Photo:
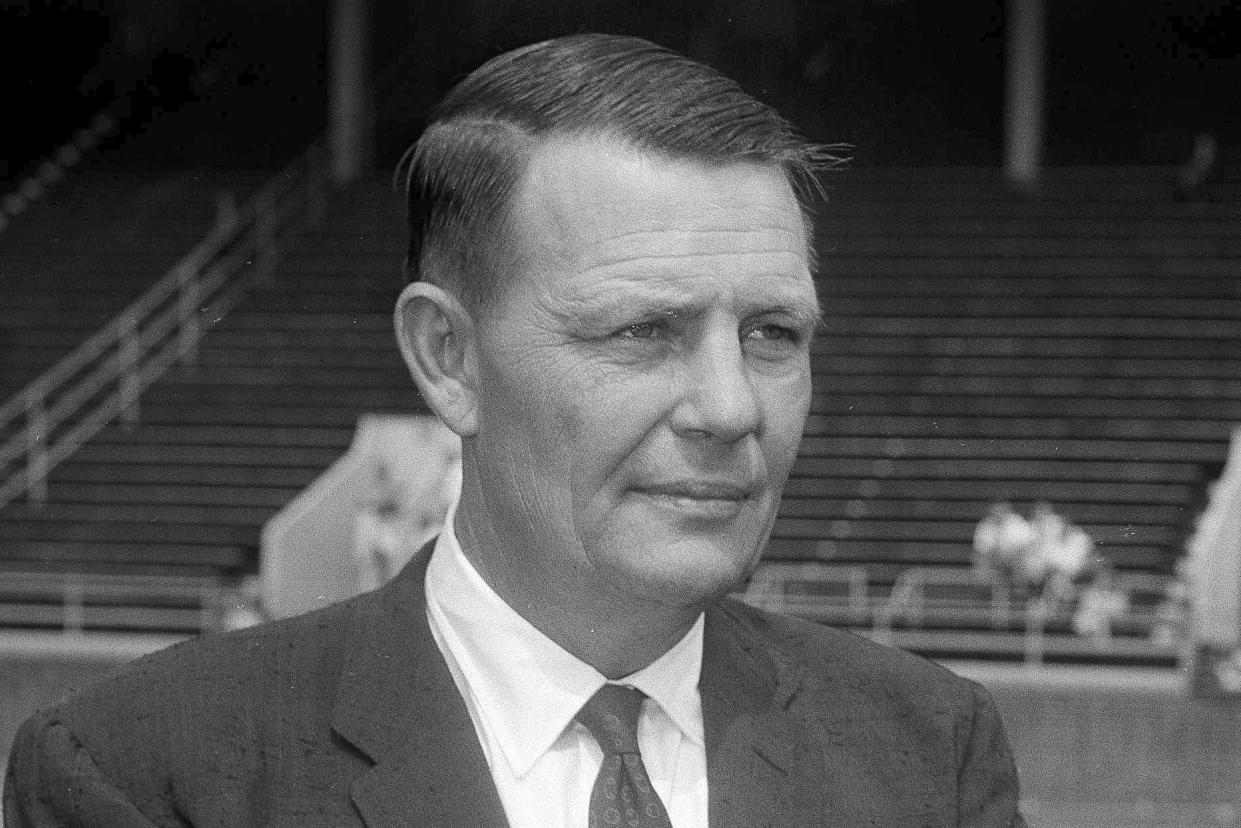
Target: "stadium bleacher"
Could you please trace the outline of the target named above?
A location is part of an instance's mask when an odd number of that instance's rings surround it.
[[[1222,153],[1187,187],[1174,167],[1047,168],[1033,193],[1011,190],[998,168],[854,168],[830,175],[820,229],[824,322],[814,344],[815,393],[806,432],[763,563],[740,597],[927,655],[987,687],[1002,713],[1022,778],[1022,808],[1032,828],[1241,825],[1241,704],[1197,686],[1207,662],[1156,636],[1184,548],[1241,418],[1241,186],[1235,162],[1236,134],[1221,96],[1185,88],[1229,71],[1216,11],[1159,20],[1167,55],[1191,54],[1178,87],[1160,59],[1135,67],[1141,37],[1117,25],[1123,78],[1156,106],[1130,112],[1083,78],[1066,78],[1066,60],[1107,61],[1091,12],[1066,6],[1049,12],[1050,163],[1126,159],[1117,131],[1159,150],[1157,163],[1176,163],[1190,139],[1219,136]],[[238,305],[195,303],[205,336],[189,356],[143,392],[133,418],[108,425],[49,474],[46,502],[0,500],[0,768],[19,720],[115,666],[184,638],[233,626],[244,579],[258,568],[261,527],[350,447],[360,415],[418,413],[423,407],[396,350],[390,317],[406,243],[401,199],[379,175],[334,194],[320,223],[291,240],[270,276],[257,275]],[[163,65],[99,64],[97,89],[72,74],[83,42],[57,20],[58,72],[78,85],[77,110],[105,106],[72,133],[30,130],[29,158],[0,158],[0,167],[39,179],[0,193],[0,442],[27,434],[3,419],[3,404],[159,280],[213,225],[221,192],[240,203],[323,128],[324,90],[333,80],[324,16],[310,14],[311,37],[299,37],[285,10],[236,5],[235,16],[271,19],[256,36],[237,22],[164,52]],[[993,127],[978,128],[930,88],[952,89],[967,63],[931,49],[940,34],[899,4],[874,4],[917,38],[886,38],[921,64],[917,73],[856,38],[855,9],[814,12],[842,17],[834,42],[831,107],[824,84],[798,77],[802,124],[829,120],[871,158],[999,164],[1001,14],[991,7],[961,32],[996,52],[977,110]],[[1076,634],[1070,611],[971,566],[971,540],[978,521],[1000,499],[1026,514],[1041,500],[1090,533],[1129,603],[1104,641]],[[373,37],[379,154],[392,154],[421,120],[421,97],[439,93],[469,41],[462,17],[378,3]],[[1083,113],[1090,150],[1073,151],[1065,109],[1091,95],[1102,109]],[[547,9],[522,9],[509,27],[488,23],[491,41],[538,28]],[[20,48],[30,29],[10,24],[8,66],[39,78]],[[1071,24],[1095,42],[1074,52],[1063,28]],[[418,32],[396,62],[391,42],[410,33]],[[76,105],[66,100],[56,111],[70,128]],[[888,124],[884,108],[921,110]],[[0,451],[0,485],[15,465]]]
[[[8,399],[30,380],[60,359],[150,286],[209,230],[215,218],[215,197],[222,192],[242,194],[254,188],[261,179],[247,174],[118,174],[79,172],[65,180],[51,196],[29,208],[0,235],[0,249],[4,270],[0,318],[0,399]]]
[[[1150,642],[1157,609],[1213,468],[1217,470],[1241,411],[1241,299],[1236,200],[1177,200],[1164,170],[1055,170],[1034,198],[1009,193],[994,170],[858,170],[833,179],[822,231],[824,324],[813,351],[816,391],[804,441],[765,560],[745,597],[945,660],[991,688],[1008,724],[1024,783],[1023,807],[1032,825],[1234,825],[1237,813],[1218,801],[1237,785],[1236,711],[1185,696],[1181,652]],[[202,317],[207,332],[192,363],[175,367],[143,393],[136,423],[110,425],[50,474],[47,504],[11,503],[0,509],[0,618],[8,648],[0,737],[9,735],[24,712],[138,652],[226,624],[228,583],[254,568],[261,525],[345,451],[363,412],[413,413],[421,406],[394,346],[390,317],[404,245],[400,200],[383,181],[336,194],[325,217],[227,315]],[[76,201],[47,200],[0,236],[0,261],[13,276],[0,283],[3,388],[10,394],[148,286],[207,227],[220,183],[82,178]],[[997,498],[1024,508],[1045,499],[1095,538],[1133,604],[1104,643],[1072,633],[1067,614],[979,577],[969,566],[973,527]],[[61,633],[52,658],[41,633]]]
[[[1222,459],[1231,426],[1241,418],[1241,391],[1231,379],[1241,367],[1241,279],[1235,271],[1241,245],[1229,232],[1239,213],[1231,202],[1179,202],[1162,169],[1055,171],[1034,199],[1010,193],[995,170],[851,170],[833,179],[822,231],[824,324],[814,356],[816,392],[806,435],[766,557],[774,563],[819,562],[860,570],[865,584],[864,613],[825,619],[869,628],[908,567],[959,573],[969,564],[972,530],[991,500],[1048,501],[1089,532],[1121,575],[1158,581],[1170,576],[1201,468]],[[0,521],[5,568],[199,574],[252,568],[260,525],[347,447],[358,415],[366,411],[413,412],[421,405],[394,348],[389,320],[404,246],[399,196],[375,181],[339,196],[321,225],[297,244],[275,273],[221,320],[212,319],[195,365],[176,368],[145,393],[138,427],[111,426],[52,474],[48,506],[9,505]],[[8,333],[16,348],[8,387],[32,370],[41,336],[62,347],[68,337],[39,324],[54,307],[96,302],[75,313],[81,331],[128,293],[123,284],[92,293],[88,273],[126,272],[126,255],[85,257],[74,243],[63,256],[81,275],[45,298],[38,279],[10,282],[13,313],[30,323]],[[968,612],[946,615],[904,643],[933,653],[944,647],[937,632],[983,635],[976,646],[959,635],[946,652],[1021,658],[1020,611],[1004,635],[987,622],[995,608],[976,601]],[[889,609],[898,630],[910,627],[909,614]],[[965,582],[947,604],[972,603]],[[1139,651],[1154,663],[1169,663],[1173,655]],[[1137,640],[1149,630],[1137,620],[1126,631]],[[67,232],[50,220],[45,233]],[[1050,618],[1053,633],[1068,623]]]
[[[330,243],[339,258],[318,263],[323,248],[306,240],[306,252],[290,259],[277,277],[258,287],[240,308],[222,319],[203,318],[204,326],[213,326],[192,363],[173,370],[143,395],[137,428],[121,423],[111,425],[55,470],[48,504],[11,503],[0,520],[0,566],[9,574],[1,591],[4,604],[30,608],[29,589],[16,574],[85,578],[87,596],[115,593],[104,587],[122,575],[134,581],[131,600],[149,610],[145,615],[150,629],[187,631],[185,623],[168,624],[169,613],[154,607],[142,578],[186,579],[185,595],[200,595],[199,578],[225,579],[255,569],[259,527],[347,447],[359,411],[405,408],[416,399],[392,345],[387,310],[399,285],[399,235],[378,233],[370,214],[353,227],[338,223]],[[79,315],[107,318],[141,289],[86,293],[92,301]],[[388,246],[388,290],[377,294],[373,273],[345,265],[373,256],[375,239]],[[8,283],[16,307],[75,300],[39,299],[39,279]],[[130,249],[97,245],[95,269],[125,271]],[[51,612],[8,612],[8,625],[58,628],[62,622]],[[13,336],[31,340],[56,317],[29,311],[30,330],[14,329]],[[119,630],[113,614],[93,610],[87,601],[86,626]],[[13,367],[13,386],[31,378],[27,361]],[[98,189],[94,211],[106,211],[108,190]],[[99,233],[101,225],[86,220],[81,226],[83,234]],[[48,585],[44,602],[54,605],[59,586]],[[216,617],[205,611],[199,615],[206,622]],[[348,215],[347,199],[337,210]],[[76,239],[75,251],[89,247]],[[48,345],[48,361],[58,354]],[[66,337],[51,339],[59,347]]]
[[[990,502],[1003,499],[1025,507],[1043,499],[1088,531],[1116,570],[1147,579],[1171,576],[1204,470],[1221,461],[1241,409],[1241,388],[1234,382],[1241,365],[1241,286],[1236,201],[1223,196],[1191,202],[1175,199],[1171,173],[1159,169],[1052,170],[1034,198],[1016,197],[996,170],[852,170],[838,177],[823,226],[825,326],[815,345],[816,393],[800,459],[794,470],[768,554],[769,559],[864,567],[875,607],[883,603],[906,566],[960,570],[970,564],[972,531]]]

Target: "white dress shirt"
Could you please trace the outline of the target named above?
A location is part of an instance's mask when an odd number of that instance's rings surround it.
[[[580,708],[606,681],[604,676],[557,645],[504,602],[481,577],[462,551],[449,522],[436,543],[426,576],[427,613],[432,633],[469,711],[511,828],[586,828],[590,796],[603,754],[591,734],[573,719]],[[646,694],[638,726],[639,747],[654,788],[665,805],[674,828],[707,828],[708,793],[701,703],[697,685],[701,669],[704,619],[701,614],[689,632],[657,661],[615,683],[636,687]]]

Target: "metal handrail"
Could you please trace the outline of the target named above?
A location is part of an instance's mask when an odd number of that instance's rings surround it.
[[[155,284],[70,353],[0,406],[0,431],[14,430],[0,446],[0,472],[12,464],[18,466],[0,479],[0,508],[24,494],[34,506],[47,501],[47,478],[51,471],[118,416],[128,427],[138,424],[140,394],[176,363],[193,364],[203,331],[200,315],[222,316],[237,302],[252,280],[265,278],[273,267],[280,238],[299,221],[314,221],[322,213],[327,185],[326,160],[318,141],[238,208],[227,198],[220,202],[216,223],[209,233]]]
[[[1057,611],[1051,602],[1036,594],[1030,594],[972,568],[911,566],[900,571],[887,595],[881,599],[869,595],[869,577],[862,565],[778,561],[763,563],[752,576],[745,591],[737,596],[751,605],[765,610],[814,617],[826,610],[838,608],[838,600],[788,594],[789,587],[795,583],[816,580],[832,584],[849,584],[847,602],[852,625],[861,626],[869,615],[871,621],[868,635],[876,641],[890,645],[896,643],[894,628],[902,618],[914,629],[922,625],[929,603],[925,588],[932,586],[984,587],[990,591],[989,599],[962,608],[972,613],[985,612],[990,615],[990,627],[996,631],[1008,631],[1020,635],[1024,663],[1034,666],[1044,663],[1048,646],[1048,625],[1056,619]],[[1126,596],[1134,589],[1153,587],[1156,577],[1141,573],[1119,573],[1115,587]]]
[[[124,127],[125,122],[134,116],[134,101],[132,92],[113,100],[95,112],[93,116],[66,141],[59,145],[38,165],[37,169],[10,191],[0,194],[0,232],[4,231],[18,217],[66,177],[72,168],[79,163],[106,138]],[[200,84],[200,90],[219,84],[218,79],[230,65],[241,66],[241,58],[235,51],[221,51],[207,57],[195,74],[194,80]]]
[[[1012,596],[1010,588],[1005,582],[979,574],[975,569],[946,569],[935,567],[909,567],[899,574],[887,599],[875,614],[874,634],[877,639],[891,643],[893,625],[898,618],[905,617],[916,626],[921,624],[925,600],[925,587],[929,585],[952,586],[982,586],[991,589],[988,604],[992,629],[1001,630],[1007,628],[1012,619]]]
[[[36,171],[23,179],[13,191],[5,193],[0,200],[0,232],[6,229],[17,217],[45,195],[51,187],[63,179],[70,168],[80,162],[87,152],[116,130],[119,122],[118,107],[114,104],[97,112],[88,122],[86,126],[77,130],[70,140],[58,146],[49,158],[41,163]]]
[[[847,590],[846,603],[850,623],[860,625],[865,622],[868,610],[869,578],[865,566],[833,564],[817,561],[795,562],[779,562],[765,561],[754,573],[741,598],[753,606],[776,612],[813,613],[835,608],[839,602],[818,596],[788,595],[788,587],[794,583],[815,582],[845,585]]]
[[[918,568],[910,568],[901,572],[897,577],[887,599],[874,615],[874,621],[872,627],[872,636],[879,642],[892,645],[892,633],[894,621],[913,601],[915,592],[920,584],[922,575]]]
[[[225,584],[219,576],[196,576],[125,575],[78,572],[48,573],[44,572],[5,572],[3,593],[0,597],[0,607],[39,605],[59,608],[62,632],[68,635],[79,635],[86,632],[88,612],[102,606],[139,613],[151,606],[148,602],[152,597],[161,601],[171,597],[182,599],[182,608],[197,611],[199,629],[203,631],[219,631],[224,625]],[[117,598],[129,599],[117,602]]]

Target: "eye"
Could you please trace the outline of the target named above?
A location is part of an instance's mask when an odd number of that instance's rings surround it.
[[[765,323],[753,327],[746,331],[743,338],[748,340],[777,343],[782,342],[792,344],[796,344],[802,341],[803,337],[801,332],[789,327],[773,323]]]
[[[790,359],[799,358],[805,354],[808,337],[801,328],[775,322],[761,322],[742,329],[741,344],[745,352],[755,358],[764,361],[782,363]]]
[[[659,323],[647,321],[630,325],[618,331],[617,335],[623,338],[636,339],[647,339],[655,337],[659,332]]]

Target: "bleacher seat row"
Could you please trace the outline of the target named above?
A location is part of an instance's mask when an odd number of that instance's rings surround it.
[[[904,566],[960,568],[969,564],[972,529],[993,499],[1025,506],[1043,498],[1088,531],[1119,572],[1170,576],[1203,470],[1222,459],[1231,429],[1241,418],[1241,243],[1234,232],[1241,208],[1229,200],[1198,204],[1175,200],[1165,170],[1056,170],[1034,198],[1011,193],[994,170],[856,170],[832,176],[821,228],[823,327],[814,347],[815,395],[803,445],[767,555],[774,562],[816,561],[863,568],[876,589],[890,589]],[[45,512],[14,504],[0,518],[0,565],[7,569],[151,567],[160,573],[249,566],[262,522],[346,448],[361,412],[417,412],[421,405],[393,344],[389,320],[405,245],[399,197],[377,182],[339,195],[320,228],[286,257],[275,276],[222,319],[211,319],[196,366],[175,370],[147,391],[137,429],[110,428],[53,473]],[[82,296],[94,296],[86,272],[49,290],[33,275],[5,285],[6,332],[3,388],[10,388],[106,313],[77,306]],[[128,288],[100,275],[100,302],[119,300]],[[96,274],[120,273],[123,265],[95,258]],[[32,261],[5,238],[2,255]],[[49,226],[69,234],[67,220],[48,216]],[[60,318],[70,333],[39,321]]]

